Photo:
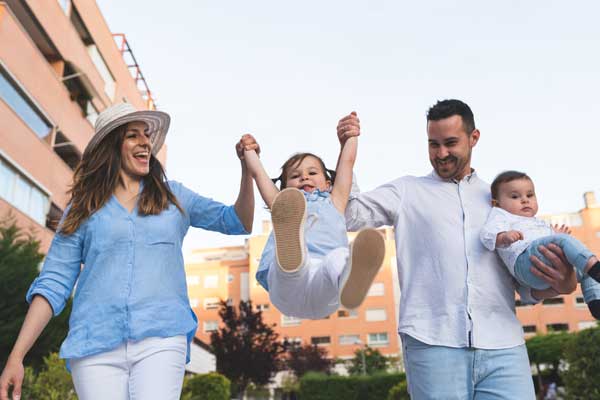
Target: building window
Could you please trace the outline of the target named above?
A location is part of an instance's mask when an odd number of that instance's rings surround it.
[[[61,131],[57,131],[56,134],[53,147],[54,152],[68,165],[70,169],[74,171],[79,163],[81,159],[81,153],[77,148]]]
[[[381,333],[369,333],[368,335],[368,339],[367,344],[374,347],[381,346],[387,346],[389,343],[388,334],[387,332],[383,332]]]
[[[209,275],[204,278],[204,288],[218,288],[218,275]]]
[[[204,332],[210,332],[217,331],[218,329],[218,321],[205,321],[204,324]]]
[[[24,91],[2,66],[0,66],[0,97],[28,126],[39,138],[44,138],[52,132],[52,126],[40,110],[27,95]]]
[[[368,292],[367,296],[384,296],[385,292],[384,282],[376,282],[374,283],[373,283]]]
[[[192,275],[188,275],[190,276],[186,276],[186,280],[187,286],[190,286],[199,285],[200,281],[200,277],[198,276]]]
[[[556,323],[552,324],[547,324],[546,327],[549,333],[550,332],[557,332],[568,331],[569,327],[570,326],[566,323]]]
[[[564,298],[560,297],[556,297],[554,298],[550,298],[543,300],[543,304],[547,306],[556,306],[564,304]]]
[[[527,304],[522,302],[520,299],[516,299],[515,302],[515,307],[527,307],[532,306],[531,304]]]
[[[189,302],[191,308],[196,308],[198,306],[199,302],[200,301],[196,298],[191,298],[190,297]]]
[[[64,213],[64,212],[59,206],[52,202],[50,205],[50,208],[46,218],[46,227],[51,230],[55,232],[58,228],[58,224]]]
[[[70,12],[71,2],[71,0],[57,0],[59,4],[63,10],[66,15],[68,16]]]
[[[356,334],[350,334],[348,335],[340,335],[339,338],[339,344],[342,345],[352,345],[360,343],[360,335]]]
[[[358,311],[356,310],[339,309],[337,312],[338,319],[339,318],[357,318],[358,316]]]
[[[577,295],[575,298],[575,306],[578,307],[582,307],[586,306],[584,299],[582,295]]]
[[[299,318],[290,316],[282,315],[281,319],[281,323],[282,327],[295,326],[300,325],[301,321],[301,319]]]
[[[311,337],[311,344],[316,345],[328,345],[331,343],[331,339],[330,336],[320,336],[316,337]]]
[[[526,325],[522,327],[525,334],[537,333],[537,329],[536,325]]]
[[[215,297],[211,297],[213,298],[208,298],[204,299],[204,308],[205,310],[218,309],[220,305],[220,299]]]
[[[269,310],[270,306],[269,304],[258,304],[256,307],[257,310],[260,311],[265,311]]]
[[[14,168],[5,160],[0,157],[0,196],[9,203],[27,215],[42,226],[46,226],[46,219],[50,205],[50,200],[48,195],[44,192],[21,172]]]
[[[112,101],[114,100],[115,92],[115,80],[98,49],[95,43],[87,46],[88,53],[105,84],[104,91],[108,98]]]
[[[387,319],[386,310],[382,308],[378,308],[380,309],[367,309],[366,312],[366,321],[384,321]]]
[[[583,330],[585,329],[597,327],[598,325],[597,321],[582,321],[578,322],[578,330]]]
[[[300,347],[302,344],[302,338],[300,337],[293,337],[289,338],[287,337],[283,339],[282,340],[282,344],[285,346],[294,348],[296,347]]]
[[[91,100],[89,100],[85,102],[85,109],[84,111],[86,119],[89,121],[92,126],[95,126],[96,121],[98,117],[98,111],[94,105],[92,104]]]

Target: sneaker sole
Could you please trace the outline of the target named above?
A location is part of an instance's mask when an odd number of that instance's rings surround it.
[[[306,201],[303,194],[298,189],[292,188],[288,188],[281,191],[274,200],[271,212],[276,249],[276,255],[277,263],[283,271],[290,272],[295,272],[303,265],[305,255],[304,246],[304,223],[306,219]]]
[[[382,265],[385,254],[385,242],[381,233],[374,229],[366,229],[359,232],[351,246],[351,258],[350,271],[341,291],[340,302],[346,309],[353,309],[359,307],[364,300],[378,271]]]

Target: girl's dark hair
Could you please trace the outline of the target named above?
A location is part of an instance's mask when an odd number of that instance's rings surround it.
[[[491,187],[491,191],[492,199],[498,200],[498,198],[500,187],[502,184],[521,179],[526,179],[531,181],[531,178],[526,174],[522,172],[511,170],[505,171],[501,173],[496,177],[492,183]]]
[[[116,129],[105,137],[100,143],[97,148],[90,152],[84,152],[83,156],[74,173],[74,181],[69,192],[71,196],[69,211],[59,229],[62,234],[69,235],[75,232],[84,221],[101,208],[109,200],[117,186],[121,181],[120,171],[121,165],[121,147],[125,136],[126,124]],[[182,208],[168,186],[164,170],[159,160],[151,153],[149,173],[142,179],[144,187],[138,201],[138,214],[143,215],[155,215],[168,208],[169,204],[173,204],[183,213]]]
[[[336,174],[334,170],[327,169],[323,160],[319,157],[314,154],[310,153],[297,153],[292,156],[282,165],[281,169],[281,173],[279,177],[272,179],[272,180],[276,185],[279,180],[281,182],[279,189],[281,190],[287,187],[287,173],[289,169],[294,167],[298,165],[307,157],[312,157],[318,160],[319,163],[327,180],[331,181],[332,186],[335,179]]]

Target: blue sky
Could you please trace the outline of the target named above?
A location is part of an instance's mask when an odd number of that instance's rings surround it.
[[[161,110],[171,113],[173,120],[168,137],[167,174],[203,195],[225,202],[234,202],[238,192],[240,169],[233,146],[243,133],[253,133],[263,148],[262,159],[268,171],[275,177],[281,164],[295,151],[312,151],[322,156],[333,169],[339,148],[334,133],[338,118],[356,109],[363,127],[355,171],[362,190],[368,190],[404,174],[423,175],[430,172],[425,127],[425,110],[439,99],[459,98],[471,105],[482,137],[473,154],[473,166],[486,181],[505,169],[524,170],[535,180],[541,214],[577,211],[583,207],[582,193],[594,189],[600,200],[600,130],[596,121],[600,110],[600,23],[600,3],[595,1],[562,2],[545,0],[492,2],[476,1],[258,1],[213,1],[97,0],[111,31],[125,33]],[[183,249],[243,244],[243,238],[190,230]],[[269,218],[257,196],[256,231],[260,230],[260,220]]]

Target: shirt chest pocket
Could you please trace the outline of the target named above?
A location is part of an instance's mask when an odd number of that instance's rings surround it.
[[[171,212],[171,210],[168,210],[157,216],[148,216],[144,222],[143,227],[143,231],[139,233],[143,236],[143,243],[147,246],[156,247],[175,246],[178,241],[178,227],[177,214]]]

